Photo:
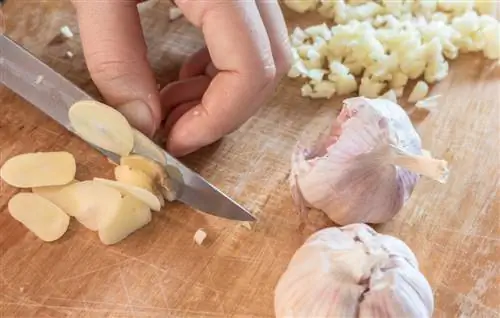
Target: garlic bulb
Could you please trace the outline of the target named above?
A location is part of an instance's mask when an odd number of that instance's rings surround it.
[[[333,221],[341,225],[353,223],[380,223],[388,221],[400,210],[404,203],[410,196],[420,175],[424,175],[443,183],[447,180],[448,170],[446,161],[433,159],[422,154],[420,139],[405,111],[397,104],[385,99],[370,99],[362,97],[345,99],[343,109],[327,133],[322,136],[309,150],[298,144],[292,156],[290,183],[292,196],[299,209],[300,215],[305,219],[309,206],[324,211]]]
[[[287,268],[280,278],[276,287],[274,303],[276,317],[297,318],[313,317],[318,318],[327,317],[358,318],[422,318],[431,317],[434,306],[433,294],[429,284],[418,268],[418,263],[414,254],[404,242],[392,236],[379,234],[365,224],[353,224],[344,227],[323,229],[314,234],[296,251]]]

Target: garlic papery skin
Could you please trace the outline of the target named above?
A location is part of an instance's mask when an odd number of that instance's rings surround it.
[[[430,318],[434,309],[434,301],[431,288],[425,277],[420,273],[416,257],[404,242],[392,236],[380,234],[365,224],[352,224],[339,228],[329,228],[321,230],[311,235],[301,247],[296,251],[287,268],[280,278],[275,289],[274,305],[276,318],[331,318],[335,317],[350,318]]]
[[[423,155],[421,148],[421,140],[405,111],[397,104],[385,99],[370,99],[362,97],[345,99],[343,109],[328,131],[316,141],[314,145],[308,148],[298,145],[292,155],[290,182],[292,195],[302,218],[306,218],[309,207],[319,209],[326,213],[331,220],[341,225],[356,223],[382,223],[391,219],[409,198],[421,174],[443,183],[447,181],[448,169],[446,161],[433,159]]]

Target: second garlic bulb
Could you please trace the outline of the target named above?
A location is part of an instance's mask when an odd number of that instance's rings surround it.
[[[275,289],[275,313],[277,318],[301,318],[308,317],[323,318],[332,317],[355,318],[427,318],[432,316],[434,305],[432,290],[424,276],[420,273],[415,256],[405,243],[395,237],[379,234],[365,224],[354,224],[338,228],[329,228],[321,230],[312,235],[295,253],[286,270],[281,276]]]
[[[405,111],[397,104],[385,99],[368,99],[361,96],[344,100],[344,107],[329,131],[312,146],[307,148],[298,145],[292,157],[292,171],[290,177],[292,196],[304,218],[307,214],[308,206],[324,211],[335,222],[341,225],[353,223],[380,223],[388,221],[400,210],[404,203],[410,196],[421,174],[442,182],[446,181],[448,171],[446,162],[423,155],[421,147],[421,141]]]

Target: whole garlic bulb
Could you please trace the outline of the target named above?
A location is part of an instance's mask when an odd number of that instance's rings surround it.
[[[424,276],[420,273],[415,255],[404,242],[392,236],[379,234],[368,226],[363,224],[353,224],[338,228],[329,228],[321,230],[309,237],[293,256],[285,272],[281,276],[275,289],[274,307],[276,318],[334,317],[351,318],[422,318],[431,317],[434,306],[432,290]]]
[[[420,138],[405,111],[397,104],[385,99],[370,99],[362,97],[345,99],[343,109],[327,133],[308,149],[298,145],[292,156],[290,183],[292,196],[300,211],[302,217],[306,217],[308,206],[322,210],[336,223],[342,225],[353,223],[380,223],[388,221],[400,210],[404,203],[410,197],[420,173],[441,182],[446,182],[448,170],[446,161],[432,159],[422,153]]]

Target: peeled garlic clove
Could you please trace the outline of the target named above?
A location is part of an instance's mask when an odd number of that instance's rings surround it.
[[[130,167],[122,164],[114,168],[115,179],[120,182],[140,187],[153,193],[153,179],[143,172],[139,170]]]
[[[328,317],[345,317],[424,318],[431,317],[434,305],[432,291],[426,279],[419,271],[415,256],[405,243],[395,237],[379,234],[368,226],[363,224],[353,224],[344,227],[323,229],[311,235],[301,247],[296,251],[276,287],[274,300],[275,314],[277,318]]]
[[[107,245],[116,244],[134,232],[148,224],[152,218],[151,212],[148,206],[143,202],[128,194],[121,198],[118,206],[101,217],[98,224],[98,234],[101,242]]]
[[[421,173],[441,182],[446,181],[447,165],[443,162],[422,156],[421,141],[406,113],[399,105],[384,99],[368,99],[361,96],[344,100],[344,107],[329,131],[325,134],[312,146],[308,148],[298,145],[292,156],[290,181],[292,196],[298,207],[302,217],[307,216],[307,208],[312,207],[322,210],[335,222],[341,225],[360,222],[367,223],[381,223],[390,220],[400,209],[411,193]]]
[[[122,156],[128,155],[132,150],[134,146],[134,136],[132,128],[125,117],[119,112],[111,107],[96,101],[79,101],[71,106],[68,115],[71,123],[77,134],[87,141],[97,146],[106,150]]]

